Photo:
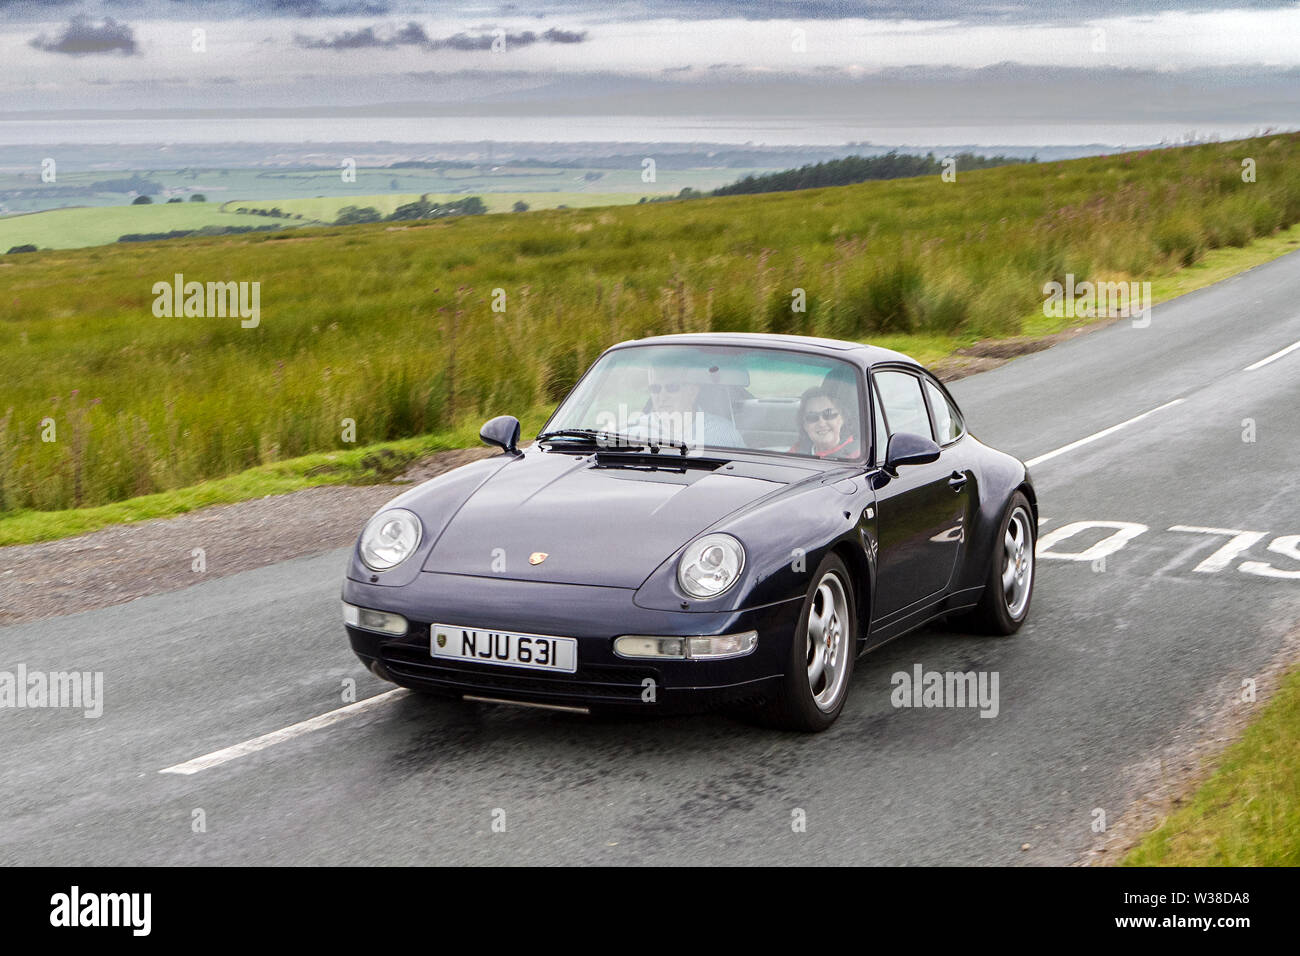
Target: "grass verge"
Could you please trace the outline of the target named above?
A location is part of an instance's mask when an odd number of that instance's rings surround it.
[[[1300,866],[1300,670],[1292,670],[1243,736],[1223,753],[1217,769],[1183,805],[1146,836],[1120,863],[1127,866]]]
[[[174,490],[130,498],[120,502],[95,507],[49,511],[24,511],[0,517],[0,547],[60,539],[99,530],[109,526],[178,515],[211,505],[228,504],[328,485],[359,485],[388,482],[400,475],[413,462],[435,452],[479,445],[478,424],[467,423],[453,430],[333,452],[316,453],[252,468],[233,475]],[[527,411],[521,419],[525,434],[533,434],[543,424],[551,409],[540,407]]]

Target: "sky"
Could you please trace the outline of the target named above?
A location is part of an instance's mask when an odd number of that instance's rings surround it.
[[[1013,142],[1051,127],[1054,137],[1111,135],[1118,141],[1150,142],[1181,131],[1228,137],[1260,128],[1300,128],[1300,4],[1243,0],[1045,0],[1037,3],[937,0],[850,3],[833,0],[670,0],[646,3],[521,0],[512,3],[402,2],[391,0],[0,0],[0,120],[46,121],[93,111],[176,111],[173,116],[430,116],[475,136],[485,122],[507,131],[513,116],[562,140],[616,116],[620,131],[644,118],[660,128],[680,120],[705,129],[713,122],[740,135],[752,126],[756,142],[772,129],[820,130],[824,137],[912,129],[951,142]]]

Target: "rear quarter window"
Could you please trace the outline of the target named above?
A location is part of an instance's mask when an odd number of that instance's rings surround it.
[[[947,444],[960,438],[963,433],[963,426],[960,414],[948,400],[940,388],[927,379],[924,385],[933,415],[933,420],[937,442],[942,445]]]

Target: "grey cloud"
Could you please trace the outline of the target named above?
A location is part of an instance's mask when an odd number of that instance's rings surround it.
[[[585,42],[587,36],[586,31],[569,31],[553,28],[542,34],[542,39],[548,42],[565,44]]]
[[[56,7],[70,6],[79,0],[0,0],[0,11],[13,11],[28,14],[39,14],[42,7]]]
[[[136,54],[137,48],[132,29],[127,25],[116,21],[110,17],[98,24],[79,14],[68,23],[62,34],[52,39],[43,33],[29,42],[32,47],[48,52],[77,55],[108,53]]]
[[[252,16],[315,18],[353,16],[382,16],[394,11],[394,5],[384,0],[101,0],[104,4],[128,5],[157,10],[159,4],[172,15],[185,16],[200,16],[216,20],[245,19]],[[420,10],[427,4],[398,3],[399,7]],[[8,0],[0,0],[1,7]]]
[[[395,37],[396,42],[400,44],[424,44],[430,42],[425,30],[417,23],[413,22],[409,22],[398,31]]]
[[[450,49],[462,51],[489,51],[497,37],[494,33],[480,34],[459,33],[448,37],[431,38],[419,23],[409,22],[393,34],[382,35],[372,26],[325,37],[295,36],[295,43],[302,48],[326,50],[391,49],[403,46],[416,46],[429,50]],[[562,44],[582,43],[587,39],[586,31],[569,31],[553,28],[540,34],[530,31],[503,34],[507,49],[543,42]]]
[[[576,32],[566,31],[552,28],[539,35],[531,30],[518,33],[506,33],[504,37],[507,49],[513,47],[528,46],[538,42],[568,44],[584,42],[587,38],[586,31]],[[494,34],[473,35],[464,33],[460,33],[449,37],[432,41],[429,48],[434,49],[448,48],[459,50],[490,50],[496,38]]]
[[[322,0],[259,0],[249,5],[260,11],[268,10],[275,15],[293,15],[304,17],[351,16],[358,15],[384,15],[390,12],[391,6],[384,2],[363,0],[363,2],[329,2]]]
[[[380,37],[372,26],[353,31],[349,31],[327,38],[313,38],[299,35],[295,37],[295,42],[303,48],[316,49],[349,50],[371,48],[390,48],[409,45],[426,46],[430,43],[430,39],[419,24],[410,22],[391,36]]]

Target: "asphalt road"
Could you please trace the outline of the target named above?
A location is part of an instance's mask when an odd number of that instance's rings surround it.
[[[1015,638],[977,638],[929,628],[859,661],[847,709],[833,730],[818,736],[784,735],[714,717],[619,721],[426,700],[403,692],[192,774],[159,771],[340,709],[345,679],[355,679],[357,700],[392,689],[361,670],[346,646],[337,608],[343,551],[287,562],[115,607],[0,630],[0,669],[103,671],[105,706],[98,720],[69,709],[0,709],[0,862],[9,864],[270,863],[343,864],[1070,863],[1090,847],[1095,808],[1120,815],[1136,783],[1131,770],[1162,752],[1265,666],[1300,619],[1300,560],[1268,545],[1300,530],[1300,349],[1246,369],[1300,340],[1300,255],[1293,255],[1155,309],[1147,329],[1126,321],[957,383],[953,389],[977,437],[1031,460],[1068,448],[1031,466],[1041,498],[1042,534],[1081,521],[1131,522],[1147,527],[1100,563],[1042,555],[1030,622]],[[983,719],[978,709],[894,708],[891,674],[924,670],[997,672],[999,714]],[[1242,553],[1201,566],[1232,536],[1170,529],[1177,526],[1261,532]],[[1115,529],[1083,530],[1046,551],[1082,553]],[[1074,448],[1067,446],[1148,412],[1153,413]]]

